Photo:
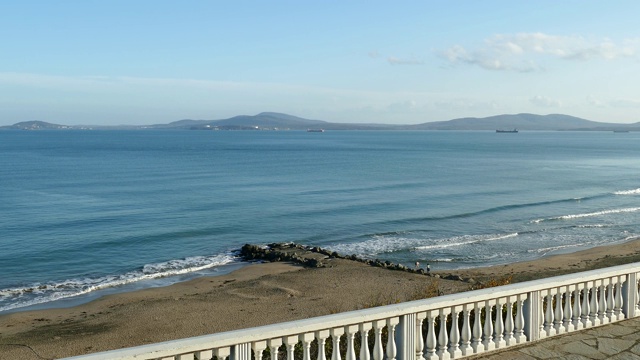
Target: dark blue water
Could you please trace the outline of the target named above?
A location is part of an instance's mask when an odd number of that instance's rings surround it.
[[[629,240],[640,235],[640,134],[601,132],[522,132],[514,135],[489,132],[374,132],[352,131],[316,133],[299,132],[205,131],[0,131],[0,312],[105,289],[122,289],[122,285],[157,286],[202,273],[216,273],[235,261],[233,251],[245,243],[294,242],[330,248],[340,252],[410,264],[420,260],[435,269],[483,266],[536,258],[553,252],[574,250]]]

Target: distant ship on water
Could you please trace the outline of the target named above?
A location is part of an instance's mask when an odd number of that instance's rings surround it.
[[[517,129],[507,130],[498,130],[500,129],[496,130],[496,133],[518,133],[518,130]]]
[[[307,129],[307,132],[324,132],[324,129]]]

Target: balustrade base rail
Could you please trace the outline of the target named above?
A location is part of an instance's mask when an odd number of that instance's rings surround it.
[[[496,350],[545,338],[635,317],[640,314],[638,274],[640,270],[640,263],[613,267],[415,301],[259,327],[73,357],[66,360],[126,360],[141,359],[202,360],[207,359],[228,360],[384,360],[456,359]]]

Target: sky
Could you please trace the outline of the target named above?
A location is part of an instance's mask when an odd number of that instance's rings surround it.
[[[601,122],[633,123],[640,121],[640,1],[542,0],[535,1],[455,0],[391,1],[274,0],[254,1],[77,0],[41,1],[0,1],[0,126],[33,120],[69,125],[138,125],[166,123],[183,119],[219,119],[268,111],[333,122],[411,124],[460,118],[522,113],[548,114],[561,113]]]

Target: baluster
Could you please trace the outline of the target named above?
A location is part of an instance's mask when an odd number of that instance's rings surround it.
[[[225,347],[221,348],[218,348],[213,351],[214,355],[216,356],[218,360],[224,360],[228,357],[229,357],[231,349],[229,348],[231,347]]]
[[[438,314],[438,310],[434,310],[427,313],[427,331],[425,351],[424,356],[426,360],[433,360],[440,359],[436,352],[437,340],[435,333],[435,321]]]
[[[447,350],[448,346],[447,322],[448,313],[447,309],[440,309],[439,312],[440,326],[438,340],[438,349],[437,353],[440,360],[446,359],[450,359],[450,355]]]
[[[356,358],[354,342],[355,335],[358,330],[358,325],[352,325],[350,326],[345,326],[344,329],[346,333],[347,344],[346,359],[347,360],[356,360]]]
[[[196,351],[195,356],[196,360],[209,360],[213,359],[213,350],[205,350],[203,351]],[[258,359],[256,356],[256,360],[262,360],[262,354],[260,354],[260,358]],[[264,349],[265,348],[261,349],[264,350]],[[265,341],[260,341],[263,342]]]
[[[278,360],[278,350],[279,348],[282,344],[282,339],[280,338],[275,338],[277,339],[272,339],[268,340],[268,346],[270,350],[270,359],[273,360]]]
[[[493,330],[492,309],[495,302],[488,300],[485,303],[485,319],[484,330],[483,343],[485,351],[489,351],[495,349],[495,344],[493,341]]]
[[[466,303],[463,307],[463,323],[461,331],[461,343],[460,348],[463,356],[469,355],[473,353],[473,350],[471,346],[471,336],[470,313],[470,309],[471,305]]]
[[[606,316],[608,320],[608,322],[611,322],[615,320],[614,315],[613,317],[614,309],[614,300],[613,289],[614,285],[612,281],[613,279],[614,278],[610,278],[609,280],[608,278],[609,283],[606,288],[607,289],[606,298]]]
[[[251,344],[252,349],[254,353],[254,356],[255,360],[262,360],[264,351],[267,347],[267,345],[266,341],[256,341]],[[212,353],[210,356],[206,357],[198,356],[197,354],[196,359],[199,360],[205,360],[203,359],[210,360],[212,357]]]
[[[237,360],[251,360],[252,358],[251,343],[243,343],[232,346],[233,357],[230,357],[230,359]],[[195,355],[191,354],[190,356],[181,356],[174,360],[193,360]]]
[[[317,340],[318,352],[317,356],[317,360],[326,360],[326,351],[325,347],[326,341],[330,334],[330,330],[323,330],[319,331],[315,331],[315,337]],[[380,360],[382,359],[377,359]]]
[[[608,319],[606,316],[606,286],[604,278],[603,280],[600,280],[599,294],[598,309],[598,317],[600,321],[600,324],[604,324],[608,323]]]
[[[504,324],[502,311],[503,307],[503,299],[497,299],[495,308],[494,341],[495,347],[497,348],[506,347],[506,342],[504,339]]]
[[[213,358],[213,350],[205,350],[203,351],[199,351],[194,354],[196,360],[209,360]],[[256,356],[256,360],[262,360],[260,359],[262,358],[258,359]],[[263,341],[259,343],[267,343]],[[262,354],[259,355],[262,356]]]
[[[315,337],[313,333],[307,333],[303,334],[299,334],[299,341],[302,342],[303,352],[303,360],[311,360],[310,350],[311,344]],[[258,360],[257,358],[254,360]]]
[[[583,285],[582,309],[581,316],[581,321],[583,328],[587,328],[593,325],[590,318],[590,292],[590,287],[588,282],[585,282]]]
[[[618,276],[617,281],[615,285],[615,291],[614,312],[615,318],[619,321],[625,319],[624,311],[623,313],[622,308],[623,304],[622,297],[622,288],[624,280],[624,276]]]
[[[424,351],[425,351],[424,346],[425,348],[423,329],[423,322],[426,317],[426,312],[416,313],[416,332],[415,330],[416,338],[416,359],[422,359]],[[359,360],[367,360],[362,358]]]
[[[526,294],[522,294],[517,296],[516,305],[516,311],[515,328],[514,335],[515,339],[518,344],[526,342],[526,336],[524,333],[524,328],[525,324],[524,319],[524,302],[528,296]]]
[[[380,320],[373,323],[375,340],[374,342],[373,357],[374,360],[382,360],[384,355],[383,351],[382,338],[382,331],[385,325],[386,325],[386,321]]]
[[[590,308],[589,317],[593,326],[596,326],[601,324],[600,320],[598,316],[598,291],[599,289],[596,281],[591,282],[591,301]]]
[[[563,304],[562,302],[563,298],[563,294],[561,289],[557,287],[555,297],[555,308],[553,326],[556,331],[556,334],[560,334],[564,333],[563,320]]]
[[[360,351],[359,360],[370,360],[370,352],[368,344],[368,338],[369,332],[372,328],[372,323],[364,323],[359,325],[359,329],[361,336],[361,347]]]
[[[636,314],[639,310],[640,312],[640,281],[639,279],[638,281],[635,285],[636,297],[637,301],[634,308],[634,314]],[[640,273],[636,273],[636,276],[640,279]]]
[[[563,329],[564,327],[564,332],[570,332],[574,330],[574,327],[572,321],[572,316],[573,312],[572,305],[572,301],[571,297],[572,293],[570,285],[565,286],[564,313],[562,324]]]
[[[484,347],[482,344],[482,335],[481,314],[481,310],[477,301],[474,305],[474,321],[472,335],[472,339],[471,343],[474,353],[484,352]]]
[[[538,309],[539,309],[537,317],[539,318],[538,323],[539,324],[538,339],[537,340],[547,337],[547,327],[545,326],[546,322],[545,320],[547,315],[544,305],[546,300],[546,295],[543,294],[548,294],[548,290],[546,291],[539,291],[539,304]],[[535,314],[531,316],[536,316]]]
[[[462,356],[462,352],[459,345],[460,341],[460,335],[458,323],[458,316],[461,310],[461,306],[452,307],[451,318],[451,328],[450,333],[449,348],[448,348],[450,356],[453,359],[458,358]]]
[[[576,330],[582,329],[581,314],[582,314],[581,305],[581,284],[576,284],[575,287],[573,296],[574,304],[573,303],[572,320],[573,328]]]
[[[505,333],[504,337],[505,339],[505,343],[507,346],[515,344],[514,331],[513,308],[514,304],[511,296],[506,299],[506,307],[507,313],[506,311],[505,326]]]
[[[550,336],[555,335],[555,329],[553,326],[553,318],[554,320],[552,293],[549,289],[546,296],[546,303],[544,323],[544,328],[546,336]]]
[[[340,348],[340,338],[344,333],[344,328],[334,328],[330,330],[330,333],[332,340],[333,345],[332,352],[331,360],[341,360],[341,355],[339,350]]]
[[[399,322],[399,317],[392,318],[388,319],[387,318],[388,336],[387,346],[386,353],[386,360],[396,360],[397,350],[395,342],[395,329]]]
[[[294,348],[295,346],[298,342],[298,336],[286,336],[288,337],[283,337],[283,342],[285,343],[287,354],[287,360],[294,360]]]

